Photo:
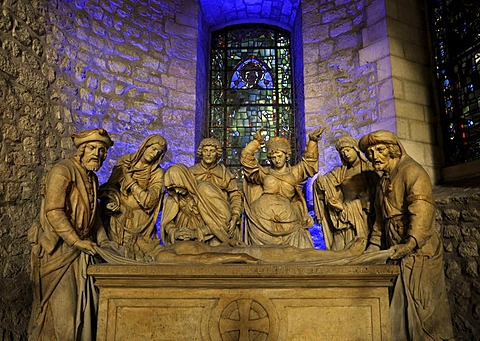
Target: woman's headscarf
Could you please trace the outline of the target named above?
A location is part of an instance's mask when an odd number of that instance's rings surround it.
[[[160,135],[155,134],[151,135],[144,140],[138,149],[135,153],[132,158],[125,162],[127,164],[127,168],[130,168],[136,164],[142,157],[147,148],[152,145],[156,144],[160,144],[160,151],[155,159],[151,161],[152,164],[157,163],[162,158],[165,153],[167,149],[167,143],[164,137]]]
[[[342,136],[344,137],[340,137],[335,146],[337,151],[340,153],[342,149],[348,147],[354,149],[362,161],[367,162],[367,161],[366,157],[362,154],[358,146],[358,140],[351,136]],[[343,159],[342,157],[342,161],[343,163]]]
[[[274,137],[269,140],[266,144],[267,150],[267,156],[269,157],[274,154],[273,153],[277,151],[281,151],[285,153],[289,160],[291,153],[291,149],[289,141],[286,138],[282,137]]]

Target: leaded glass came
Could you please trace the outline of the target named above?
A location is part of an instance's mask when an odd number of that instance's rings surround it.
[[[440,97],[441,102],[445,157],[447,167],[480,158],[480,7],[477,0],[434,0],[434,41],[437,75],[440,85]]]
[[[222,141],[224,149],[224,163],[231,169],[236,170],[240,169],[240,152],[252,138],[254,133],[262,127],[267,139],[277,136],[282,136],[288,138],[292,145],[292,159],[295,159],[294,118],[291,61],[290,36],[288,32],[274,27],[261,25],[255,26],[250,25],[229,27],[212,33],[211,72],[208,130],[209,137],[215,137]],[[260,152],[259,159],[263,164],[267,161],[265,148]]]

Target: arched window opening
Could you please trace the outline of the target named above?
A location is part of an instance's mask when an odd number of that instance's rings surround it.
[[[292,147],[292,160],[296,159],[293,94],[290,32],[276,27],[263,25],[239,25],[225,28],[212,33],[211,54],[208,132],[208,136],[217,138],[222,142],[224,149],[223,159],[227,167],[234,171],[240,170],[240,154],[255,132],[262,128],[267,142],[270,137],[281,136],[288,138]],[[268,163],[264,147],[260,152],[259,159],[262,164]]]

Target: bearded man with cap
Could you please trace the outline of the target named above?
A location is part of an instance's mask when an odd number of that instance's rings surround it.
[[[379,177],[370,163],[361,152],[358,147],[358,140],[350,136],[342,136],[337,140],[336,147],[341,159],[342,166],[334,168],[330,173],[318,176],[314,183],[313,190],[314,207],[317,220],[322,224],[323,233],[327,249],[336,250],[342,250],[351,242],[358,237],[368,239],[373,222],[374,214],[373,203],[376,185]]]
[[[99,216],[97,199],[98,181],[95,173],[102,165],[107,155],[107,150],[114,144],[104,129],[99,128],[71,135],[77,151],[72,158],[60,161],[51,168],[46,177],[39,222],[33,224],[29,232],[29,240],[32,246],[32,275],[34,298],[28,337],[32,340],[95,340],[96,322],[98,295],[91,277],[87,275],[87,267],[95,262],[96,246],[108,244],[109,242]]]
[[[401,272],[394,285],[390,308],[392,335],[392,340],[448,340],[454,337],[445,283],[443,261],[443,244],[435,225],[435,203],[432,193],[432,185],[429,177],[424,168],[408,155],[396,135],[388,131],[380,130],[368,134],[360,139],[359,146],[371,162],[376,170],[383,173],[378,186],[375,203],[376,217],[367,251],[373,251],[388,247],[395,252],[390,258],[400,266]]]

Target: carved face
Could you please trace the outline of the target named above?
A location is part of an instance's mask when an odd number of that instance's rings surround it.
[[[387,145],[383,144],[378,144],[367,147],[366,154],[368,158],[372,163],[374,167],[377,171],[390,172],[395,164],[395,159],[391,157],[390,150]]]
[[[208,146],[204,146],[201,151],[202,155],[202,160],[205,165],[210,165],[208,166],[215,164],[217,161],[217,148],[214,146],[210,146],[206,145]]]
[[[342,159],[349,165],[353,165],[358,158],[358,155],[354,148],[348,147],[344,147],[339,152]]]
[[[158,144],[152,144],[146,148],[142,156],[143,161],[147,162],[145,163],[150,163],[157,158],[159,154],[161,151],[161,146]]]
[[[283,168],[285,166],[287,158],[287,154],[285,152],[278,150],[271,154],[269,158],[274,169],[278,170]]]
[[[107,151],[104,143],[96,141],[88,142],[87,141],[83,157],[81,159],[82,164],[87,170],[92,171],[97,171],[102,165],[106,157],[106,153]]]

